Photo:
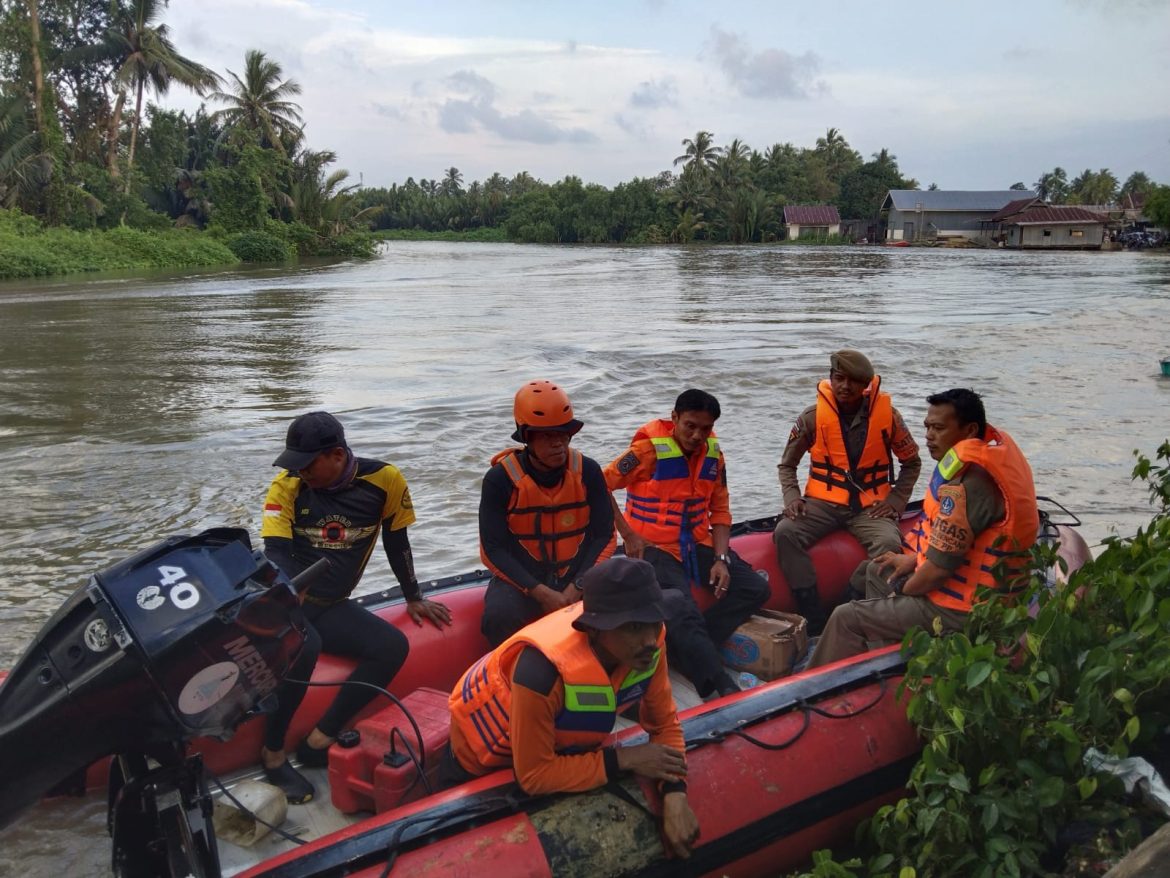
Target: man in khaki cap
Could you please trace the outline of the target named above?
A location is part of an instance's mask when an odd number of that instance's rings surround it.
[[[834,529],[847,528],[873,558],[885,552],[901,552],[901,535],[896,521],[906,505],[922,468],[917,445],[886,393],[880,390],[881,382],[868,358],[856,350],[842,349],[831,355],[829,379],[820,381],[816,403],[804,410],[795,422],[778,465],[784,505],[783,515],[774,532],[780,568],[812,632],[821,630],[828,614],[818,601],[816,572],[806,549]],[[810,470],[803,497],[797,482],[797,468],[806,451],[810,456]],[[893,456],[901,462],[896,481],[893,476]]]

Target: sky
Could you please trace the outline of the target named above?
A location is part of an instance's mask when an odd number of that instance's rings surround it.
[[[737,138],[762,152],[777,142],[810,148],[832,126],[866,158],[885,147],[896,156],[903,174],[944,189],[1005,189],[1017,181],[1030,185],[1058,164],[1072,177],[1086,168],[1108,168],[1123,181],[1135,170],[1170,185],[1170,0],[1023,0],[958,4],[937,2],[697,2],[690,0],[471,2],[372,0],[172,0],[164,19],[179,50],[217,71],[242,73],[245,50],[261,49],[299,83],[307,140],[313,149],[333,149],[353,181],[376,187],[443,175],[455,166],[466,182],[525,171],[549,183],[570,175],[607,186],[671,169],[685,139],[708,130],[720,146]],[[191,111],[200,100],[174,88],[160,103]]]

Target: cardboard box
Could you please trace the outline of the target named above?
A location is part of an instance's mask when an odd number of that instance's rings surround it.
[[[764,609],[740,626],[722,646],[721,654],[726,664],[742,671],[748,671],[762,680],[771,680],[790,674],[795,661],[808,649],[807,621],[799,615]]]

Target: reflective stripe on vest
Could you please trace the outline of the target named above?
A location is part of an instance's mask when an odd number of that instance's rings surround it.
[[[583,543],[589,525],[590,511],[582,474],[583,458],[579,451],[569,449],[565,472],[559,484],[551,488],[543,488],[522,468],[518,449],[509,449],[494,456],[492,463],[501,465],[512,483],[513,491],[507,512],[508,526],[528,555],[542,567],[540,579],[551,585],[558,583],[567,572]],[[494,574],[510,582],[491,562],[481,544],[481,560]]]
[[[554,719],[556,752],[577,752],[597,748],[612,731],[618,711],[642,696],[659,666],[665,633],[659,634],[658,653],[647,671],[629,670],[616,691],[588,642],[588,635],[571,627],[571,622],[581,614],[582,603],[552,613],[521,630],[471,666],[453,690],[449,699],[452,721],[484,771],[511,763],[510,717],[512,676],[519,655],[527,645],[537,648],[556,666],[565,690],[564,706]]]
[[[969,439],[959,442],[938,462],[923,503],[924,514],[917,538],[918,565],[925,561],[931,533],[939,512],[939,490],[943,484],[958,477],[968,465],[977,464],[988,472],[1003,497],[1006,516],[980,533],[958,569],[952,572],[943,584],[925,595],[938,606],[969,612],[979,599],[978,590],[985,587],[1004,593],[1016,592],[1027,584],[1021,578],[1028,568],[1029,554],[1039,532],[1039,515],[1031,470],[1021,451],[1009,435],[989,425],[985,429],[986,440]]]
[[[868,406],[866,438],[855,467],[850,464],[840,415],[830,381],[822,380],[818,385],[815,438],[810,451],[810,468],[805,490],[807,496],[842,505],[849,505],[851,496],[856,496],[862,507],[867,507],[888,496],[891,489],[893,463],[890,451],[894,428],[893,409],[889,395],[880,391],[880,378],[875,376],[869,387],[869,395],[864,404]]]

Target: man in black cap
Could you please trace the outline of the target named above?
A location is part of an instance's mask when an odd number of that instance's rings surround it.
[[[305,615],[311,629],[310,646],[359,660],[348,680],[384,688],[405,662],[410,645],[398,629],[348,599],[360,580],[380,532],[390,566],[401,586],[410,618],[420,626],[425,619],[438,627],[452,623],[448,607],[421,597],[406,528],[416,520],[407,483],[397,468],[382,461],[356,457],[347,445],[342,424],[330,413],[319,411],[298,416],[288,428],[285,449],[273,463],[283,469],[272,483],[265,500],[261,533],[267,557],[292,578],[324,557],[330,562],[327,571],[312,582],[302,596]],[[269,719],[261,756],[267,779],[284,790],[290,802],[299,803],[310,800],[314,788],[285,758],[284,737],[305,688],[288,682],[278,690],[279,708]],[[327,750],[345,723],[377,694],[368,685],[343,686],[317,725],[295,750],[301,763],[310,767],[327,765]]]
[[[612,555],[616,541],[610,495],[599,464],[570,447],[572,438],[584,424],[575,418],[567,392],[549,380],[532,380],[520,388],[514,399],[514,441],[523,443],[523,448],[509,448],[495,455],[482,483],[479,522],[481,560],[494,574],[486,589],[481,630],[493,648],[524,626],[547,613],[580,600],[579,577],[600,560]]]
[[[846,528],[858,539],[871,559],[886,552],[900,552],[902,543],[897,520],[907,504],[922,467],[918,447],[881,385],[870,361],[859,351],[844,349],[831,354],[829,379],[819,382],[817,402],[804,410],[795,422],[778,466],[784,504],[783,515],[774,532],[779,566],[796,601],[798,609],[808,620],[810,632],[818,633],[828,616],[817,592],[817,575],[807,550],[815,542],[835,529]],[[806,451],[810,454],[810,470],[803,497],[798,486],[797,468]],[[854,597],[864,597],[864,572],[867,562],[862,562],[850,583],[859,592]],[[893,479],[893,457],[901,461],[897,479]]]
[[[450,746],[442,773],[449,780],[479,776],[511,765],[522,788],[530,794],[587,790],[602,786],[624,769],[659,781],[663,800],[664,835],[668,852],[685,858],[699,835],[698,822],[687,801],[685,744],[672,695],[664,648],[664,623],[672,614],[675,600],[664,596],[649,562],[617,556],[592,567],[582,578],[583,600],[536,620],[473,665],[455,686],[449,699],[452,715]],[[639,721],[649,735],[649,743],[631,746],[605,746],[618,714],[639,701]]]

